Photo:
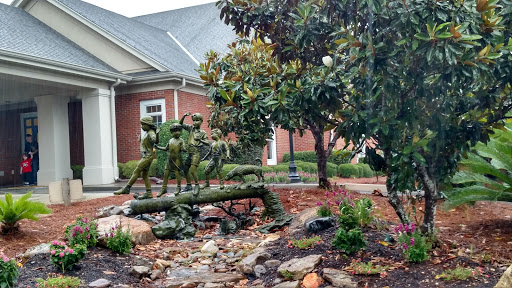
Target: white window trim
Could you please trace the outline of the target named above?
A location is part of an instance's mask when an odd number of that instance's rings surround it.
[[[267,165],[270,166],[277,165],[277,157],[276,138],[277,140],[275,128],[272,128],[273,132],[273,136],[271,139],[267,139],[267,145],[271,145],[269,147],[273,153],[272,152],[273,158],[269,159],[268,156],[268,152],[267,155]]]
[[[164,123],[167,121],[166,114],[165,98],[160,98],[162,99],[141,100],[140,103],[140,117],[149,116],[163,115],[162,116],[162,123]],[[161,105],[162,107],[162,111],[158,113],[146,113],[146,106],[153,106],[155,105]]]

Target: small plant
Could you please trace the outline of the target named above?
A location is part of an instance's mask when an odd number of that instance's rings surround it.
[[[347,254],[350,254],[354,252],[358,251],[366,246],[363,236],[363,234],[360,228],[350,229],[352,230],[346,230],[340,227],[337,231],[332,241],[333,246]]]
[[[415,229],[415,225],[412,222],[408,225],[400,224],[394,228],[395,232],[399,234],[399,243],[407,260],[411,262],[419,263],[427,259],[428,259],[427,251],[429,250],[426,239],[421,233],[421,231]]]
[[[130,229],[123,230],[120,223],[115,226],[116,227],[111,227],[112,232],[104,234],[107,239],[107,247],[115,252],[120,253],[129,253],[132,246],[131,240],[132,236]]]
[[[369,262],[365,263],[366,262],[362,262],[361,258],[360,258],[356,260],[352,260],[351,264],[348,266],[346,270],[352,270],[352,274],[365,275],[371,275],[378,274],[383,278],[388,275],[387,274],[386,270],[389,269],[389,266],[382,266],[378,265],[374,266],[373,263]]]
[[[470,278],[476,278],[480,276],[483,276],[483,269],[482,267],[478,267],[475,269],[457,266],[455,269],[449,270],[445,270],[442,274],[438,275],[436,275],[435,279],[442,279],[446,281],[457,280],[466,280]],[[489,277],[488,275],[485,276]]]
[[[293,278],[293,274],[287,270],[283,270],[280,272],[283,277],[287,280],[292,280]]]
[[[288,243],[287,247],[289,248],[293,248],[306,249],[314,247],[315,244],[319,244],[322,240],[323,239],[319,236],[314,236],[310,238],[306,238],[295,240],[289,240]]]
[[[10,287],[14,287],[17,281],[19,274],[19,270],[22,266],[21,263],[17,263],[14,259],[10,259],[0,251],[0,288]]]
[[[331,217],[333,214],[331,210],[330,203],[330,202],[331,201],[327,200],[323,202],[319,201],[317,204],[318,208],[317,209],[317,215],[321,217]]]
[[[47,279],[38,278],[36,281],[37,282],[36,287],[41,288],[79,288],[82,283],[82,281],[77,277],[64,276],[59,274],[52,273],[47,275]]]
[[[364,198],[356,200],[355,201],[355,215],[357,219],[360,226],[361,227],[366,227],[373,221],[374,217],[372,214],[373,203],[371,199],[364,197]]]
[[[97,229],[97,225],[96,221],[85,218],[78,216],[76,220],[70,225],[66,226],[65,233],[67,239],[70,245],[79,244],[86,245],[87,247],[91,247],[96,246],[98,235]]]
[[[45,206],[42,202],[32,201],[27,200],[32,196],[32,192],[30,192],[13,201],[12,193],[5,194],[5,200],[0,200],[0,222],[5,226],[1,228],[3,233],[8,233],[16,229],[17,225],[17,222],[23,219],[29,219],[35,221],[39,220],[38,214],[49,214],[53,211]]]
[[[50,254],[51,262],[58,267],[61,268],[63,273],[68,270],[72,269],[74,265],[84,258],[87,251],[87,249],[85,245],[76,244],[72,246],[72,248],[68,247],[65,242],[53,241],[50,247]]]

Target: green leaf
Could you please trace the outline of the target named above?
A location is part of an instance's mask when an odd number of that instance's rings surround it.
[[[482,36],[480,35],[461,35],[463,36],[459,38],[459,40],[464,41],[470,41],[482,39]]]
[[[453,36],[452,33],[448,32],[443,32],[441,33],[437,35],[436,34],[436,38],[444,39],[449,38],[451,38]]]
[[[420,40],[429,41],[431,40],[429,35],[425,33],[421,32],[422,33],[418,33],[414,35],[414,37]]]

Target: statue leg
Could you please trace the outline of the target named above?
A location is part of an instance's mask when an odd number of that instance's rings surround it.
[[[186,182],[187,183],[186,186],[182,192],[192,191],[193,190],[191,184],[191,178],[192,178],[190,173],[191,163],[191,155],[189,154],[185,162],[184,171]]]
[[[139,176],[141,171],[139,164],[133,172],[131,177],[126,185],[122,188],[114,192],[114,195],[129,194],[132,186],[135,183]]]
[[[190,173],[194,179],[195,185],[193,192],[195,196],[196,195],[198,194],[200,189],[199,184],[198,177],[196,172],[197,166],[195,165],[191,165],[190,170],[189,168]]]
[[[177,195],[180,193],[181,189],[181,176],[180,171],[179,169],[175,169],[176,180],[177,184],[176,190],[174,194]]]
[[[214,170],[214,166],[212,162],[212,160],[210,160],[208,164],[205,168],[204,173],[205,171],[205,184],[200,188],[203,189],[209,187],[210,187],[209,178],[210,173]]]
[[[224,181],[222,175],[223,164],[222,160],[220,160],[216,168],[217,172],[217,176],[219,180],[220,184],[220,189],[224,189]]]
[[[157,195],[157,197],[160,197],[167,193],[167,189],[168,179],[170,173],[169,169],[166,169],[164,173],[164,177],[162,187],[161,186],[161,190]]]
[[[135,199],[139,199],[138,200],[144,199],[148,199],[152,198],[151,185],[149,178],[149,169],[145,169],[142,173],[142,176],[145,184],[146,190],[145,194]]]

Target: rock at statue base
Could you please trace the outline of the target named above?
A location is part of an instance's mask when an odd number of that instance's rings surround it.
[[[112,232],[112,227],[121,224],[123,230],[125,231],[130,230],[132,234],[132,238],[131,241],[133,245],[146,245],[156,240],[156,239],[151,230],[151,226],[144,221],[134,219],[123,216],[117,215],[112,216],[98,219],[98,225],[97,229],[99,237],[97,242],[102,246],[106,246],[106,239],[105,234],[108,233],[108,234]]]

